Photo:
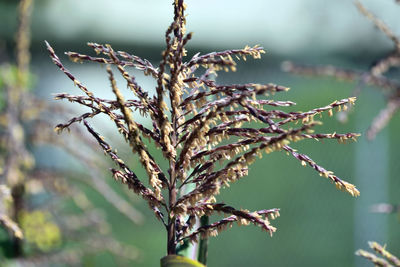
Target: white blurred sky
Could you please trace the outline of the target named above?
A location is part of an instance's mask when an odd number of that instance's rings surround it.
[[[223,48],[241,47],[247,44],[260,44],[270,51],[281,53],[294,53],[316,51],[322,52],[341,51],[364,43],[370,47],[391,47],[390,42],[377,32],[369,21],[359,13],[351,0],[282,0],[278,1],[266,0],[187,0],[188,8],[188,30],[195,33],[192,44],[200,46]],[[47,39],[56,38],[67,39],[85,36],[89,42],[99,39],[112,41],[119,40],[124,42],[145,44],[150,43],[163,44],[163,35],[172,18],[172,1],[164,0],[99,0],[95,1],[69,0],[67,1],[49,1],[38,10],[37,16],[41,30],[36,28],[40,36],[42,27],[46,28],[41,37]],[[394,0],[363,0],[364,5],[386,21],[396,33],[400,36],[400,5],[396,5]]]

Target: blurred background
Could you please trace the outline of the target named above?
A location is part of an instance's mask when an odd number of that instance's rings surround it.
[[[279,230],[271,237],[255,227],[235,227],[210,240],[208,266],[367,266],[367,262],[353,254],[358,248],[367,248],[367,241],[373,240],[385,245],[395,254],[400,255],[400,230],[399,217],[393,214],[370,213],[371,205],[378,203],[400,203],[400,166],[398,162],[400,155],[400,118],[396,115],[388,126],[372,142],[361,136],[358,142],[339,145],[334,141],[316,142],[300,142],[294,146],[340,177],[356,185],[362,195],[354,199],[337,189],[310,168],[303,168],[299,162],[282,152],[267,155],[253,165],[248,176],[222,191],[218,199],[234,207],[255,210],[267,208],[281,208],[281,217],[272,222]],[[292,88],[289,92],[276,95],[275,99],[297,102],[296,110],[309,110],[349,96],[356,83],[341,82],[330,78],[301,77],[281,72],[280,65],[285,60],[308,64],[331,64],[335,66],[365,70],[375,61],[392,51],[393,44],[364,17],[360,14],[351,1],[292,0],[273,1],[257,0],[241,1],[237,0],[201,1],[187,0],[187,29],[195,34],[188,47],[189,55],[259,44],[268,52],[261,60],[241,62],[236,73],[221,74],[217,81],[228,83],[243,83],[250,82],[279,84]],[[35,0],[32,18],[31,70],[35,76],[34,95],[50,103],[60,105],[51,94],[63,92],[79,94],[78,90],[52,63],[45,48],[44,40],[50,42],[66,66],[89,88],[103,97],[112,96],[105,69],[93,64],[73,64],[62,52],[73,51],[94,55],[86,45],[87,42],[110,43],[115,50],[122,50],[147,59],[157,66],[164,48],[164,34],[173,17],[172,1],[150,0],[81,1],[77,0],[61,1]],[[156,220],[142,200],[127,197],[121,184],[114,182],[106,172],[111,163],[104,170],[105,181],[144,215],[144,222],[134,224],[105,201],[102,195],[81,184],[91,201],[104,210],[114,238],[137,248],[140,257],[125,266],[158,266],[159,260],[166,252],[166,234],[161,223]],[[318,128],[318,132],[364,132],[386,102],[379,88],[365,87],[346,123],[341,123],[334,117],[323,117],[324,124]],[[3,52],[0,56],[1,62],[15,58],[14,39],[17,24],[16,1],[1,0],[0,5],[0,45]],[[68,171],[85,172],[84,166],[70,155],[49,145],[33,148],[37,165]],[[386,22],[396,34],[400,35],[400,6],[393,1],[364,0],[363,4]],[[101,134],[115,141],[115,145],[133,169],[139,164],[133,159],[129,159],[129,153],[114,133],[111,123],[96,120],[94,126]],[[106,254],[94,253],[86,256],[82,266],[115,266],[114,258]],[[155,83],[147,77],[138,75],[137,79],[144,89],[153,92]],[[5,247],[0,239],[0,259],[6,259]],[[76,105],[67,105],[79,115],[82,109]],[[388,76],[398,77],[399,72],[391,71]],[[144,171],[138,170],[139,176],[144,177]],[[54,125],[67,120],[54,121]],[[3,233],[0,238],[8,237]],[[69,134],[65,132],[59,138]]]

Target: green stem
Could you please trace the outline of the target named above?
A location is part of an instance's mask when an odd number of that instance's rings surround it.
[[[197,251],[196,245],[198,244],[194,244],[190,242],[187,240],[185,240],[184,243],[177,248],[177,254],[181,255],[185,257],[193,259],[197,258]],[[187,184],[181,188],[181,195],[183,195],[190,192],[191,191],[195,188],[195,185],[193,184]]]
[[[206,265],[207,261],[208,247],[208,237],[204,237],[206,238],[200,238],[199,246],[198,251],[198,261],[203,264]],[[205,215],[203,216],[202,216],[200,220],[200,224],[201,226],[208,225],[209,223],[209,216]]]

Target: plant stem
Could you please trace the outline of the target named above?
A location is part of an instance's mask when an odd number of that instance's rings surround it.
[[[169,200],[169,215],[168,219],[167,240],[167,251],[168,255],[175,254],[176,254],[176,249],[175,234],[176,236],[175,227],[175,223],[176,219],[174,213],[173,215],[172,209],[174,205],[176,202],[177,196],[177,192],[175,184],[175,180],[176,176],[174,163],[175,162],[171,161],[170,176]]]
[[[203,264],[206,265],[207,260],[208,248],[208,237],[203,237],[205,238],[200,238],[199,244],[198,255],[198,261]],[[205,215],[201,217],[200,222],[201,226],[208,225],[209,223],[209,216]]]
[[[183,245],[179,247],[177,252],[178,254],[191,259],[196,259],[198,256],[198,251],[197,247],[198,245],[199,244],[190,242],[187,240],[185,240]],[[185,184],[180,190],[180,195],[185,195],[196,188],[194,184]],[[196,222],[196,225],[199,225],[199,222]],[[189,173],[193,171],[192,168],[189,172]],[[186,216],[185,220],[187,220],[188,216]]]

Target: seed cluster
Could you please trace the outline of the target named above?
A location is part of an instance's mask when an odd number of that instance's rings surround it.
[[[99,98],[66,69],[50,44],[46,43],[50,56],[59,69],[65,73],[84,94],[75,96],[65,93],[56,95],[56,99],[65,99],[90,108],[91,112],[82,114],[71,119],[66,123],[57,125],[56,130],[60,132],[75,123],[82,122],[104,151],[117,165],[118,169],[111,169],[113,176],[145,199],[168,231],[168,254],[174,254],[177,244],[186,240],[196,241],[198,236],[213,236],[235,222],[241,225],[255,224],[271,234],[276,230],[268,221],[280,215],[278,209],[261,210],[253,212],[236,209],[215,199],[222,188],[248,174],[248,167],[265,152],[283,151],[316,170],[319,174],[329,179],[339,188],[357,197],[359,192],[354,185],[344,181],[319,165],[309,157],[296,151],[290,144],[306,139],[335,139],[341,142],[357,138],[358,134],[314,133],[314,128],[321,123],[314,119],[326,112],[330,117],[335,109],[339,111],[355,103],[355,98],[344,99],[306,112],[284,112],[281,108],[295,105],[294,101],[273,101],[272,94],[288,91],[287,87],[274,84],[247,83],[243,84],[218,84],[214,79],[219,71],[236,71],[237,60],[246,60],[249,56],[258,60],[265,51],[259,46],[210,53],[202,55],[196,54],[187,60],[186,44],[192,37],[192,33],[186,33],[185,3],[181,0],[175,0],[174,5],[174,19],[165,34],[166,48],[162,53],[162,58],[158,67],[154,67],[149,61],[123,51],[114,51],[111,46],[93,43],[88,44],[99,56],[93,56],[72,52],[65,53],[75,62],[92,62],[105,65],[115,99],[108,100]],[[100,114],[106,114],[131,147],[133,153],[138,155],[149,179],[148,186],[130,169],[105,140],[89,125],[88,120]],[[135,77],[126,68],[133,68],[156,80],[155,96],[151,96],[136,81]],[[168,162],[169,169],[164,172],[144,142],[142,138],[147,138],[162,151],[163,160]],[[223,212],[228,217],[208,225],[196,226],[195,221],[203,215],[210,215]],[[114,76],[115,69],[120,73],[130,91],[130,96],[127,100],[118,88]],[[134,110],[151,120],[151,127],[138,123]],[[180,190],[188,184],[193,186],[191,190]]]

